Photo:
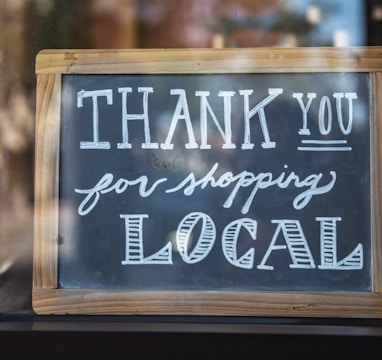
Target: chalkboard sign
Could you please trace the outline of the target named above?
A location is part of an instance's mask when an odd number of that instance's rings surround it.
[[[379,48],[358,48],[344,49],[324,48],[298,49],[125,51],[42,51],[37,58],[36,204],[35,221],[33,306],[37,313],[115,314],[168,314],[381,317],[381,259],[379,179],[380,174],[379,111],[382,63]]]

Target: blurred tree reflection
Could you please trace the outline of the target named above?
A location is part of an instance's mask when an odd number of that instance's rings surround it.
[[[1,237],[0,246],[0,255],[2,259],[8,256],[17,257],[17,252],[24,250],[24,244],[19,247],[11,246],[5,242],[15,235],[20,237],[24,227],[19,226],[19,221],[31,221],[31,216],[25,218],[26,211],[31,215],[31,211],[33,192],[33,151],[34,119],[34,99],[32,90],[34,81],[32,77],[27,75],[30,69],[31,57],[26,35],[29,28],[31,18],[26,10],[28,2],[5,0],[0,3],[0,117],[0,179],[1,183],[0,224]]]
[[[5,0],[0,2],[0,44],[1,48],[0,79],[0,165],[1,173],[3,214],[11,213],[17,205],[17,213],[31,205],[33,193],[33,159],[35,104],[35,78],[34,67],[36,54],[42,48],[80,47],[84,44],[78,30],[78,24],[82,24],[80,13],[88,1],[71,2],[60,0],[53,1],[41,0],[35,1]],[[23,199],[27,202],[23,204],[17,203]]]

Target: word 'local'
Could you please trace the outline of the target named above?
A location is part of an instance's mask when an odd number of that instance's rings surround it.
[[[200,97],[200,129],[201,137],[199,146],[196,140],[191,119],[187,98],[187,92],[183,89],[170,89],[170,95],[179,96],[174,110],[167,136],[164,142],[160,144],[160,148],[164,150],[171,150],[175,146],[172,142],[177,125],[179,120],[184,120],[189,141],[185,144],[185,149],[210,149],[211,145],[207,143],[208,136],[207,131],[208,113],[222,137],[223,142],[222,149],[236,149],[236,144],[232,143],[231,115],[232,111],[232,97],[236,95],[236,91],[219,91],[218,96],[223,98],[224,120],[224,129],[220,124],[208,100],[209,91],[196,91],[195,96]],[[116,144],[118,149],[132,149],[132,144],[129,138],[128,121],[142,120],[144,124],[144,136],[145,142],[140,146],[144,149],[159,149],[159,144],[151,141],[149,113],[149,95],[155,91],[152,87],[138,87],[138,92],[142,94],[142,114],[128,114],[127,103],[128,94],[133,92],[133,87],[119,87],[118,91],[122,98],[122,123],[121,128],[122,142]],[[276,142],[271,140],[266,120],[265,107],[284,92],[282,88],[269,88],[267,97],[257,103],[254,107],[250,108],[250,97],[253,93],[253,89],[239,90],[239,95],[243,97],[244,117],[244,138],[240,149],[253,149],[254,145],[251,141],[250,119],[258,114],[264,141],[261,145],[264,149],[276,147]],[[99,126],[99,97],[106,97],[107,105],[113,105],[113,89],[102,89],[89,91],[82,90],[77,93],[77,108],[84,107],[84,99],[88,98],[92,99],[92,115],[93,139],[89,141],[80,141],[80,149],[111,149],[111,144],[107,141],[100,141]],[[344,135],[348,135],[352,130],[353,116],[353,100],[358,98],[355,92],[335,92],[331,95],[335,98],[338,124],[341,131]],[[323,96],[320,101],[318,119],[319,129],[322,135],[328,135],[332,128],[332,108],[329,96]],[[317,97],[317,93],[307,93],[307,101],[304,105],[304,93],[293,93],[292,97],[297,100],[302,112],[303,126],[299,131],[299,135],[310,135],[310,130],[308,126],[307,115],[313,100]],[[345,97],[348,102],[348,120],[346,125],[342,115],[342,101]]]
[[[213,219],[207,214],[200,212],[188,213],[180,222],[175,235],[176,248],[184,262],[190,264],[198,263],[208,256],[216,240],[216,229]],[[301,224],[298,220],[290,219],[276,219],[271,221],[276,227],[270,244],[263,258],[257,267],[261,270],[274,270],[273,266],[267,263],[270,255],[275,251],[288,249],[292,262],[288,267],[296,269],[314,269],[316,266]],[[125,225],[125,260],[121,261],[123,265],[155,264],[172,265],[172,253],[173,243],[170,241],[157,252],[149,256],[144,257],[143,234],[143,220],[150,217],[146,214],[120,214],[120,218],[124,219]],[[342,220],[341,217],[316,217],[316,221],[320,221],[320,245],[321,263],[318,268],[324,270],[358,270],[363,268],[363,249],[362,244],[358,244],[350,254],[341,260],[337,260],[337,222]],[[227,261],[234,266],[245,269],[251,269],[254,265],[255,248],[252,247],[239,257],[237,249],[240,231],[246,231],[253,241],[257,239],[257,221],[250,218],[240,218],[231,222],[224,228],[221,238],[222,251]],[[190,246],[193,232],[201,222],[200,234],[196,243]],[[282,244],[277,243],[281,233],[286,243]]]

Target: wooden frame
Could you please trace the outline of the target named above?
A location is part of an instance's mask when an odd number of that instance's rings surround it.
[[[33,309],[40,314],[143,314],[260,316],[382,318],[382,273],[381,202],[382,154],[381,128],[382,120],[382,47],[360,47],[356,48],[283,48],[237,49],[135,50],[45,50],[39,53],[36,60],[37,88],[35,175],[35,214],[33,288]],[[150,291],[58,289],[58,235],[59,203],[58,198],[61,81],[62,74],[138,74],[269,73],[282,73],[327,72],[370,72],[371,86],[370,122],[371,132],[371,180],[372,291],[367,293],[347,292],[291,292],[247,291],[236,292],[222,291]]]

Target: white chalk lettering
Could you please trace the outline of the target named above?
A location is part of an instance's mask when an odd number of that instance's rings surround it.
[[[358,98],[357,94],[353,92],[334,92],[333,97],[335,101],[338,125],[340,130],[343,135],[348,135],[351,133],[353,125],[353,100]],[[326,138],[324,139],[318,139],[302,140],[303,146],[298,146],[297,149],[301,151],[351,151],[352,147],[344,145],[348,144],[346,139],[338,139]],[[333,118],[332,105],[328,96],[322,96],[319,106],[318,117],[318,128],[321,135],[326,136],[331,135],[333,128]],[[297,99],[303,114],[303,125],[297,134],[302,135],[311,135],[311,131],[308,127],[308,120],[307,115],[313,99],[316,98],[316,93],[307,93],[308,101],[306,107],[302,101],[303,93],[293,93],[293,97]],[[346,126],[343,116],[342,98],[348,99],[348,120]],[[304,144],[310,144],[307,146]]]
[[[226,259],[233,265],[240,268],[249,269],[253,267],[255,251],[252,247],[239,258],[237,254],[237,244],[241,227],[247,230],[253,240],[256,240],[257,224],[255,220],[248,218],[243,218],[230,222],[224,229],[222,235],[222,245],[223,253]]]
[[[121,261],[122,265],[158,264],[172,264],[172,246],[170,241],[160,250],[148,257],[144,257],[143,238],[143,219],[148,217],[148,215],[144,214],[126,215],[128,214],[120,214],[120,218],[125,219],[125,260]]]
[[[250,111],[249,106],[249,97],[253,92],[253,90],[239,90],[239,94],[243,96],[244,98],[244,141],[242,145],[242,149],[253,149],[254,145],[250,140],[251,136],[250,127],[250,119],[258,112],[261,127],[264,138],[264,142],[260,145],[264,148],[274,148],[277,144],[275,142],[270,140],[270,137],[267,124],[264,108],[267,105],[271,102],[278,96],[283,93],[283,89],[268,89],[269,96],[261,101],[254,107]]]
[[[200,116],[201,136],[201,140],[200,149],[211,149],[211,145],[207,144],[207,117],[208,113],[212,116],[213,121],[221,135],[224,141],[223,148],[227,149],[232,148],[236,148],[235,144],[232,144],[231,113],[231,98],[236,92],[219,92],[219,96],[223,96],[224,102],[224,119],[225,129],[224,132],[218,121],[207,99],[210,93],[209,91],[196,91],[195,95],[201,97],[200,104]]]
[[[142,197],[147,197],[151,195],[159,184],[166,181],[166,178],[161,178],[154,182],[151,188],[147,188],[148,186],[148,177],[143,175],[133,180],[128,180],[121,178],[112,185],[114,178],[113,174],[107,172],[98,182],[93,188],[85,189],[75,189],[75,192],[81,194],[86,194],[86,196],[80,204],[78,208],[78,213],[82,216],[87,215],[91,211],[92,211],[98,202],[102,194],[108,193],[115,190],[115,193],[120,194],[125,191],[129,186],[139,185],[139,195]]]
[[[132,87],[124,87],[122,88],[118,88],[118,92],[122,94],[122,142],[117,144],[117,149],[131,149],[133,145],[129,142],[128,121],[135,120],[143,120],[144,126],[144,134],[145,142],[141,144],[143,149],[158,149],[158,143],[152,143],[151,141],[149,120],[148,109],[148,95],[154,91],[152,87],[138,87],[138,92],[143,93],[143,101],[142,105],[143,109],[143,114],[131,114],[127,113],[127,94],[132,92]]]
[[[175,129],[179,120],[181,119],[185,121],[189,142],[185,144],[185,149],[193,149],[198,148],[195,137],[193,129],[186,95],[186,91],[182,89],[171,89],[171,95],[179,95],[178,101],[172,118],[170,128],[165,142],[161,144],[161,149],[168,150],[173,149],[174,145],[171,141],[174,135]]]
[[[293,201],[293,206],[296,210],[300,210],[307,206],[313,196],[320,195],[330,192],[334,187],[336,180],[336,171],[329,171],[330,180],[325,182],[323,173],[312,174],[301,178],[293,170],[287,174],[284,170],[279,176],[275,176],[270,172],[261,172],[257,174],[245,170],[235,175],[229,171],[223,173],[219,176],[215,174],[220,164],[215,163],[211,169],[198,180],[193,172],[190,173],[176,186],[164,189],[166,194],[182,191],[187,196],[192,196],[197,189],[205,189],[209,186],[212,188],[226,188],[233,184],[233,189],[231,190],[223,204],[223,208],[230,208],[235,200],[239,190],[252,186],[252,190],[245,201],[241,209],[241,213],[246,214],[249,210],[254,201],[255,196],[259,190],[263,190],[275,186],[283,190],[292,186],[296,189],[305,189],[296,195]],[[117,194],[121,194],[134,185],[138,185],[140,197],[148,197],[158,188],[159,184],[167,182],[167,178],[160,178],[154,181],[150,188],[148,185],[148,177],[144,175],[131,180],[120,178],[113,183],[114,179],[114,175],[110,173],[106,173],[96,184],[94,187],[83,189],[76,188],[74,192],[86,195],[78,207],[78,213],[82,216],[86,215],[95,208],[102,195],[113,191]],[[289,168],[285,164],[284,169]]]
[[[235,95],[236,91],[218,91],[218,96],[223,98],[223,127],[218,119],[209,101],[210,91],[202,90],[195,91],[195,96],[200,98],[200,145],[197,143],[189,108],[186,90],[182,89],[170,89],[170,95],[177,95],[178,99],[170,121],[166,139],[160,144],[152,141],[150,131],[149,104],[149,95],[154,93],[154,87],[138,87],[137,91],[142,94],[142,113],[133,114],[128,112],[128,94],[133,93],[133,87],[118,87],[121,98],[122,107],[121,114],[122,121],[121,132],[122,141],[117,143],[117,149],[132,149],[133,145],[130,141],[129,130],[130,121],[143,121],[144,141],[141,146],[142,149],[155,149],[172,150],[174,146],[173,140],[180,119],[184,122],[188,139],[183,146],[187,149],[211,149],[212,145],[208,143],[208,118],[211,118],[213,123],[223,140],[222,149],[235,149],[237,145],[233,142],[232,125],[232,99]],[[240,148],[245,150],[253,149],[255,145],[251,140],[251,119],[257,114],[264,141],[260,144],[263,149],[271,149],[276,147],[276,141],[272,139],[268,127],[268,122],[264,108],[285,91],[281,88],[269,88],[267,97],[263,99],[250,109],[250,96],[254,93],[253,89],[237,90],[243,101],[243,141]],[[83,99],[92,98],[92,121],[93,141],[80,141],[80,149],[111,149],[110,141],[100,141],[99,126],[99,97],[106,97],[107,105],[113,105],[113,89],[91,90],[93,91],[82,90],[77,93],[77,108],[83,108]],[[354,117],[354,100],[359,98],[355,92],[334,92],[332,95],[335,100],[336,111],[339,129],[343,135],[348,135],[352,132]],[[333,115],[332,106],[329,96],[325,95],[320,98],[317,123],[320,134],[325,137],[332,134],[333,126]],[[299,146],[297,150],[306,151],[352,151],[350,146],[334,146],[346,139],[324,139],[302,140],[303,144],[308,143],[318,146]],[[304,94],[300,92],[293,92],[292,97],[296,99],[302,113],[302,126],[298,131],[299,135],[311,135],[311,130],[308,125],[308,117],[311,106],[318,94],[309,92],[306,94],[308,101],[304,103]],[[343,117],[343,98],[348,99],[348,118],[346,123]]]
[[[299,135],[310,135],[311,133],[308,127],[307,128],[308,123],[307,118],[307,114],[310,107],[313,99],[316,98],[316,93],[307,93],[307,95],[308,101],[306,106],[304,106],[304,104],[302,100],[303,96],[303,93],[293,93],[292,97],[297,99],[301,109],[303,113],[303,125],[301,129],[298,131]]]
[[[199,262],[206,258],[213,246],[215,241],[216,235],[215,225],[212,219],[206,214],[199,212],[195,212],[189,214],[183,218],[179,224],[176,235],[176,242],[179,253],[184,261],[189,264],[194,264]],[[202,222],[201,226],[200,235],[194,246],[190,253],[189,252],[191,235],[196,225],[200,221]]]
[[[219,97],[223,97],[224,105],[224,112],[225,136],[223,137],[225,142],[224,143],[222,147],[224,149],[235,149],[236,145],[232,143],[232,139],[231,118],[231,108],[232,110],[231,98],[235,95],[235,91],[219,91],[218,95]]]
[[[253,172],[243,171],[237,175],[233,175],[232,172],[226,172],[217,179],[213,176],[219,166],[216,162],[209,172],[205,176],[198,180],[195,179],[194,173],[190,173],[180,184],[175,187],[166,190],[167,193],[175,192],[183,189],[183,193],[187,196],[192,195],[197,187],[204,189],[208,184],[212,187],[226,187],[236,182],[231,192],[228,196],[223,206],[227,209],[231,207],[236,197],[239,190],[253,185],[253,189],[242,207],[241,212],[247,214],[258,190],[268,188],[272,186],[277,186],[280,188],[287,188],[291,183],[297,188],[309,187],[294,198],[293,204],[294,208],[300,210],[306,206],[314,195],[324,194],[330,191],[334,186],[336,179],[336,171],[330,171],[331,180],[327,183],[319,186],[319,184],[323,177],[323,173],[312,174],[302,179],[292,171],[287,177],[285,172],[274,178],[273,174],[269,172],[265,173],[260,173],[256,175]]]
[[[316,269],[315,262],[300,221],[293,219],[274,219],[270,222],[277,225],[266,252],[256,268],[260,270],[273,271],[275,266],[268,264],[273,251],[286,250],[291,261],[288,268],[297,269]],[[176,233],[176,246],[181,259],[188,264],[196,264],[207,258],[215,244],[216,236],[216,228],[213,219],[208,215],[202,212],[192,212],[183,217],[178,226]],[[121,265],[133,265],[154,264],[169,265],[173,264],[172,253],[172,242],[170,241],[152,255],[145,257],[144,252],[143,220],[150,217],[146,214],[120,214],[120,218],[124,219],[125,229],[125,259],[121,261]],[[320,248],[321,264],[316,267],[320,270],[361,270],[363,266],[363,251],[362,244],[357,244],[353,251],[342,260],[337,261],[337,237],[336,222],[342,219],[339,217],[315,217],[320,223]],[[257,220],[249,218],[242,218],[231,221],[224,229],[221,236],[221,246],[224,257],[231,265],[244,269],[253,269],[255,260],[255,246],[248,249],[243,255],[238,258],[237,245],[241,229],[245,229],[254,241],[257,237]],[[196,228],[200,233],[194,245],[192,241]],[[277,243],[281,233],[284,243]],[[200,221],[202,226],[197,226]],[[262,242],[268,239],[261,239]]]
[[[317,266],[321,269],[347,270],[362,269],[363,267],[363,249],[362,244],[358,244],[354,250],[346,257],[339,261],[337,258],[337,222],[343,219],[340,217],[317,217],[316,220],[320,222],[321,233],[320,240],[321,244],[320,248],[321,256],[321,264]]]
[[[289,265],[290,268],[311,269],[315,268],[315,266],[312,254],[309,248],[307,240],[303,232],[300,222],[297,220],[286,220],[272,220],[272,223],[278,224],[269,247],[264,257],[258,267],[258,269],[262,269],[273,270],[273,266],[269,265],[265,265],[271,253],[275,250],[281,250],[288,249],[292,259],[292,264]],[[283,235],[286,245],[282,244],[283,245],[275,244],[281,231]]]
[[[92,100],[92,113],[93,137],[93,141],[80,141],[80,149],[110,149],[110,143],[105,141],[99,142],[99,120],[98,97],[106,97],[107,102],[108,106],[113,104],[112,89],[103,89],[105,90],[86,91],[82,90],[77,93],[77,107],[82,109],[83,105],[83,99],[90,97]]]
[[[320,133],[323,135],[327,135],[331,132],[332,126],[332,109],[330,101],[328,96],[323,96],[321,99],[319,108],[318,121]],[[327,114],[327,124],[325,124],[325,111]]]
[[[336,104],[337,114],[339,126],[341,130],[344,135],[349,135],[352,129],[353,119],[353,100],[358,98],[356,93],[334,93],[333,96],[336,100]],[[346,127],[345,127],[342,114],[342,110],[341,99],[345,96],[348,100],[348,123]]]

